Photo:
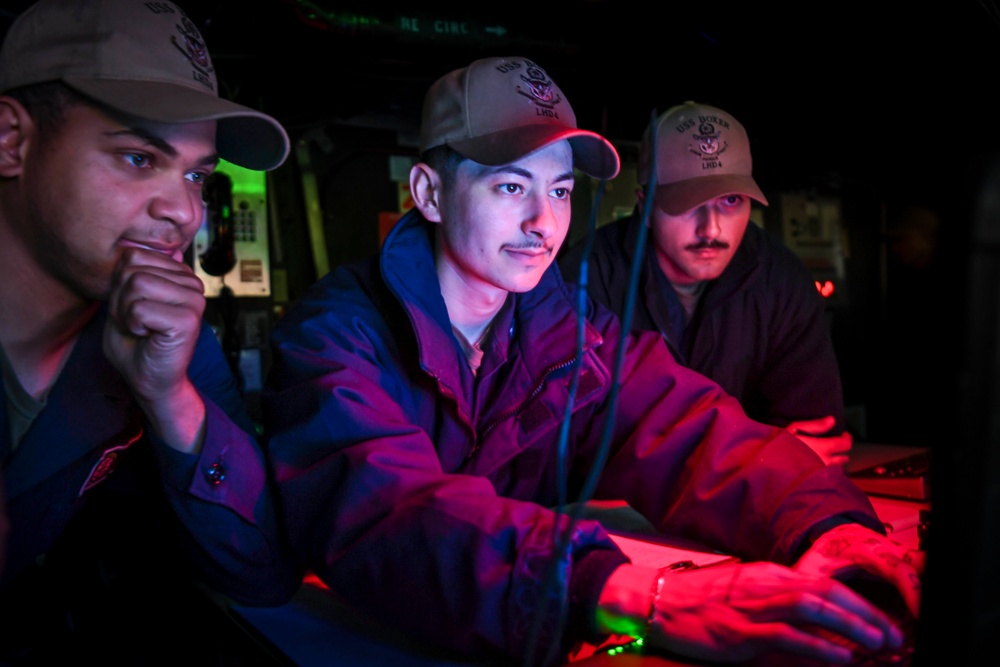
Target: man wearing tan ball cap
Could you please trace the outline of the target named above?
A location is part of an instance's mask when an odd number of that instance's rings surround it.
[[[660,331],[677,361],[715,380],[742,403],[750,418],[784,427],[806,442],[828,464],[844,464],[853,442],[846,430],[841,379],[824,313],[824,303],[814,287],[814,279],[798,257],[764,229],[750,223],[751,200],[765,206],[769,203],[754,179],[749,139],[743,125],[727,111],[688,101],[671,108],[656,119],[656,147],[651,144],[652,129],[647,128],[642,141],[638,169],[637,212],[630,217],[599,228],[589,263],[588,286],[590,296],[622,316],[638,230],[651,167],[655,159],[657,183],[649,223],[649,236],[642,264],[631,329]],[[560,261],[567,278],[578,276],[583,244],[579,244]]]
[[[0,664],[180,664],[198,653],[211,657],[216,630],[199,611],[207,602],[191,584],[194,577],[244,603],[267,604],[286,601],[300,582],[285,573],[262,451],[236,383],[214,333],[203,320],[204,287],[183,257],[204,219],[203,186],[221,159],[256,171],[276,168],[288,155],[289,141],[280,124],[266,114],[220,97],[213,63],[195,23],[174,3],[133,0],[43,0],[26,9],[8,29],[0,53],[0,267],[0,364],[1,370],[0,449],[9,531],[0,584]]]
[[[576,295],[553,262],[569,228],[575,171],[606,180],[618,173],[618,155],[609,140],[577,126],[575,113],[551,74],[527,57],[480,59],[438,78],[425,97],[419,161],[410,170],[410,189],[416,205],[387,235],[378,256],[333,270],[290,307],[273,331],[274,361],[263,397],[267,445],[291,547],[306,565],[351,609],[422,642],[490,660],[504,656],[532,666],[558,664],[575,648],[619,634],[645,638],[645,645],[697,658],[737,660],[779,650],[823,660],[844,660],[846,649],[820,636],[826,630],[873,648],[898,645],[902,637],[885,615],[829,576],[834,570],[861,567],[896,582],[913,608],[919,603],[916,572],[886,535],[868,500],[837,466],[827,466],[786,430],[752,421],[716,384],[676,362],[657,333],[623,334],[617,316],[588,300],[578,313]],[[669,573],[632,563],[596,520],[570,521],[561,505],[580,500],[590,478],[595,498],[625,501],[664,534],[691,539],[754,563]]]

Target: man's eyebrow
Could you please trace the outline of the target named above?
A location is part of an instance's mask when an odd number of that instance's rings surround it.
[[[527,179],[532,179],[535,177],[533,173],[523,168],[513,165],[504,165],[487,170],[487,174],[495,174],[508,173],[521,176]],[[566,180],[572,180],[575,178],[573,170],[569,170],[555,178],[553,182],[558,182]]]
[[[132,127],[132,128],[106,133],[109,137],[132,136],[152,146],[169,157],[174,158],[178,156],[178,152],[176,148],[166,140],[152,132],[140,127]],[[216,164],[219,160],[219,156],[214,152],[205,156],[198,160],[198,164]]]
[[[511,174],[520,176],[527,179],[533,179],[534,177],[533,173],[523,168],[508,164],[490,168],[485,173],[489,175],[498,174]]]
[[[161,137],[140,127],[134,127],[130,128],[106,133],[111,137],[134,137],[154,147],[170,157],[176,157],[178,153],[175,147]]]

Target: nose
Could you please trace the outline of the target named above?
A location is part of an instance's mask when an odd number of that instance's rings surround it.
[[[710,241],[716,239],[721,233],[721,228],[719,220],[720,216],[718,211],[715,206],[708,205],[704,205],[699,208],[698,215],[698,221],[696,231],[697,235],[701,239]]]
[[[192,237],[201,223],[204,209],[204,204],[201,190],[193,186],[191,182],[185,178],[165,180],[152,198],[150,204],[150,214],[154,219],[168,222],[179,228],[186,237]]]
[[[532,202],[531,209],[522,224],[522,229],[526,235],[538,240],[547,241],[557,233],[559,225],[559,219],[547,194],[535,197]]]

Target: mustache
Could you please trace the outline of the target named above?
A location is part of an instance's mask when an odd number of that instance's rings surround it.
[[[685,250],[695,251],[700,250],[715,249],[722,250],[727,249],[731,246],[725,242],[717,240],[707,240],[685,246]]]
[[[543,249],[550,253],[552,252],[552,248],[543,242],[533,241],[521,241],[523,242],[511,243],[506,243],[501,247],[504,249],[520,250],[535,249]]]

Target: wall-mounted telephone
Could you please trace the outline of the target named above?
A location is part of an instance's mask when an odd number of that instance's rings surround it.
[[[262,172],[248,170],[221,160],[214,174],[205,182],[205,213],[191,249],[191,264],[204,285],[204,293],[209,299],[206,309],[206,316],[215,329],[227,358],[246,396],[262,390],[269,331],[270,307],[261,305],[271,296],[266,175]],[[243,301],[238,297],[265,297],[259,300]]]
[[[271,293],[266,182],[266,175],[262,172],[247,170],[223,161],[206,183],[205,196],[205,216],[193,244],[193,268],[204,283],[206,297],[217,297],[225,284],[237,297],[269,297]]]

